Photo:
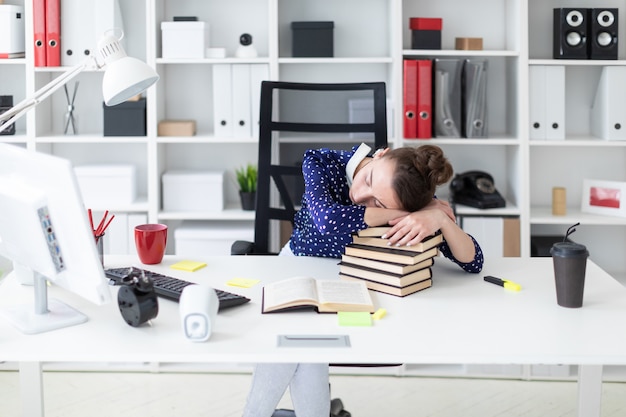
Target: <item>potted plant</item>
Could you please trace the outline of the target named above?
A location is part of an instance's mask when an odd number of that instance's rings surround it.
[[[248,164],[242,167],[241,167],[236,170],[236,177],[239,188],[240,197],[243,210],[255,210],[258,171],[256,165]]]

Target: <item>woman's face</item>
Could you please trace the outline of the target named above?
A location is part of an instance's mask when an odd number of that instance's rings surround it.
[[[369,207],[376,207],[392,209],[402,209],[392,185],[396,162],[389,158],[385,158],[381,155],[376,155],[362,166],[355,174],[349,196],[353,203]]]

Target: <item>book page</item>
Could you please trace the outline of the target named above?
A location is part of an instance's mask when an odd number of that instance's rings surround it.
[[[324,303],[341,304],[354,304],[371,305],[372,303],[371,297],[365,284],[361,282],[349,282],[337,280],[317,280],[318,290],[318,294],[320,304]]]
[[[317,292],[315,280],[309,277],[296,277],[269,284],[265,286],[264,295],[265,309],[299,300],[311,300],[317,302]]]

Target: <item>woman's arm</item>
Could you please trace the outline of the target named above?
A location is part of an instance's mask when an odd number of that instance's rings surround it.
[[[390,241],[391,245],[406,245],[417,244],[440,229],[444,238],[448,245],[453,256],[460,262],[465,263],[472,262],[477,254],[475,248],[473,239],[468,235],[456,224],[454,216],[451,209],[447,203],[438,199],[434,199],[428,206],[421,210],[407,215],[390,220],[389,224],[393,226],[386,236]]]

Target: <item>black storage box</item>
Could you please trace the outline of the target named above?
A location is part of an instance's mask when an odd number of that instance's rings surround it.
[[[107,106],[103,103],[104,115],[104,136],[146,136],[146,99],[142,98],[136,101],[128,101],[111,107]]]
[[[531,257],[551,257],[550,251],[554,243],[561,242],[563,241],[563,235],[531,235]],[[568,238],[564,241],[570,242],[572,241]]]
[[[440,50],[441,46],[442,18],[410,18],[409,24],[411,31],[411,49],[427,49]]]
[[[6,95],[4,96],[0,96],[0,114],[4,113],[13,107],[13,95]],[[13,124],[1,132],[0,133],[2,135],[15,135],[15,124]],[[0,124],[5,124],[2,121]]]
[[[292,22],[291,25],[293,39],[292,50],[293,57],[334,57],[334,41],[333,37],[334,29],[334,22],[330,21],[309,21],[307,22]]]

